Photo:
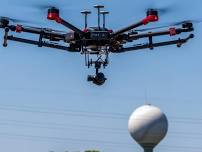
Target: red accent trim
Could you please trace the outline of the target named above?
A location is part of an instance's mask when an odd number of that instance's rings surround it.
[[[87,33],[89,31],[86,27],[83,31],[85,33]]]
[[[62,19],[59,17],[54,20],[58,23],[62,23]]]
[[[171,28],[169,29],[170,35],[170,36],[174,36],[178,33],[176,33],[176,28]]]
[[[14,30],[18,33],[22,32],[22,25],[16,25],[16,30]]]
[[[58,23],[62,23],[62,19],[59,17],[58,13],[48,13],[47,19],[52,20],[54,20]]]
[[[155,22],[159,20],[158,16],[154,15],[148,15],[144,20],[143,18],[142,23],[145,25],[149,23],[150,22]]]
[[[108,30],[109,33],[113,33],[113,30],[111,29]]]
[[[51,20],[55,20],[60,17],[59,16],[57,13],[48,13],[47,19]]]

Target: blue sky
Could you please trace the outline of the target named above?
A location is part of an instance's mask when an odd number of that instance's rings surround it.
[[[202,61],[201,24],[195,24],[195,38],[191,40],[180,49],[174,46],[163,47],[152,50],[144,50],[137,52],[133,52],[122,54],[110,54],[110,64],[104,71],[108,79],[105,85],[98,87],[85,81],[88,74],[94,73],[94,69],[87,69],[84,65],[84,57],[79,54],[68,53],[47,48],[39,48],[31,45],[27,45],[14,42],[9,42],[8,48],[0,47],[0,143],[1,151],[8,152],[18,151],[23,152],[47,152],[53,150],[57,152],[68,150],[72,152],[81,151],[88,149],[97,149],[105,152],[114,151],[121,152],[142,151],[139,145],[134,142],[128,133],[127,126],[128,117],[135,108],[144,104],[147,97],[148,102],[160,107],[164,111],[168,117],[169,125],[169,132],[165,139],[155,150],[158,152],[162,151],[166,152],[173,151],[177,152],[200,151],[201,147],[202,133],[202,111],[201,113],[202,89]],[[171,6],[173,7],[171,12],[161,17],[158,25],[165,23],[189,19],[200,19],[202,13],[200,0],[173,0],[167,1],[149,0],[112,0],[108,1],[104,0],[71,0],[67,1],[63,0],[54,1],[43,0],[43,2],[36,0],[1,0],[1,4],[0,15],[39,22],[39,26],[56,28],[60,30],[66,30],[65,28],[52,22],[46,20],[46,11],[41,11],[31,6],[35,4],[52,4],[63,8],[61,16],[80,28],[83,28],[83,18],[79,12],[86,8],[92,10],[94,14],[90,16],[90,25],[96,25],[96,12],[92,6],[96,4],[104,4],[107,10],[111,12],[107,19],[107,24],[110,28],[117,29],[140,20],[145,16],[144,8],[151,6],[158,7]],[[25,33],[21,35],[31,37]],[[1,30],[2,39],[4,34]],[[156,25],[152,23],[149,27]],[[182,34],[183,38],[187,34]]]

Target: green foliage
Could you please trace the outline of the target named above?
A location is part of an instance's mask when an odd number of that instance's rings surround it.
[[[87,150],[84,152],[101,152],[98,150]]]

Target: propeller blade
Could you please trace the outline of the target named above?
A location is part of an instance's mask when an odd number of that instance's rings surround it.
[[[41,10],[44,10],[54,7],[58,8],[57,7],[53,5],[43,4],[36,4],[32,6],[34,7]]]
[[[185,21],[176,22],[169,24],[172,26],[177,26],[187,23],[194,23],[198,24],[202,22],[202,20],[183,20]]]
[[[167,25],[163,26],[165,25],[161,26],[154,27],[141,29],[134,30],[137,32],[141,32],[153,30],[158,29],[169,27],[169,25]]]
[[[140,8],[141,10],[147,12],[150,8],[150,10],[152,9],[158,11],[159,16],[167,14],[169,14],[169,12],[173,12],[174,11],[179,10],[178,4],[175,3],[177,2],[172,3],[168,1],[166,5],[166,3],[157,2],[153,0],[151,0],[147,2],[145,7],[145,4],[142,9],[140,5]]]
[[[19,19],[9,18],[11,17],[0,16],[0,21],[5,20],[7,20],[14,23],[29,23],[33,24],[34,22],[26,20]]]
[[[137,32],[141,32],[148,31],[158,29],[165,28],[173,26],[179,26],[186,23],[193,23],[197,24],[202,23],[202,20],[186,20],[177,22],[169,23],[165,25],[154,27],[142,29],[133,30]]]
[[[57,2],[51,2],[43,1],[45,2],[41,3],[34,2],[30,4],[31,3],[27,4],[21,4],[23,5],[27,7],[28,7],[40,10],[41,11],[43,11],[48,10],[48,9],[53,7],[59,9],[66,10],[70,9],[74,9],[75,7],[74,8],[71,4],[57,3],[59,2],[55,3]]]
[[[148,8],[144,11],[147,11],[153,9],[157,11],[158,11],[159,16],[160,15],[163,15],[168,13],[172,11],[172,8],[168,6],[165,7],[157,8],[158,7]]]

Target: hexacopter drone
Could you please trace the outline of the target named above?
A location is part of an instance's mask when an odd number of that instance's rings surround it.
[[[179,38],[175,40],[166,41],[154,43],[153,41],[153,37],[160,36],[164,35],[173,36],[180,34],[184,32],[191,32],[194,30],[193,26],[192,21],[185,21],[176,23],[167,30],[160,31],[156,32],[143,32],[148,30],[157,29],[155,28],[146,29],[138,30],[133,30],[136,28],[149,23],[158,21],[158,9],[148,9],[146,13],[146,17],[140,21],[136,23],[116,31],[106,28],[105,23],[105,17],[110,12],[104,11],[100,11],[105,7],[101,5],[97,5],[93,7],[95,7],[98,11],[98,25],[95,27],[88,27],[87,20],[88,15],[92,12],[88,11],[84,11],[80,12],[85,15],[85,26],[83,30],[78,28],[61,18],[59,14],[59,9],[55,7],[49,7],[48,12],[47,19],[55,21],[58,23],[63,25],[73,31],[70,32],[65,32],[52,29],[48,28],[40,28],[28,26],[24,26],[20,24],[10,24],[10,22],[18,21],[7,17],[1,17],[0,22],[0,28],[4,28],[5,32],[3,46],[7,48],[8,40],[31,44],[35,45],[39,47],[46,47],[58,49],[67,51],[72,52],[79,52],[85,56],[85,63],[87,67],[95,66],[96,71],[96,75],[89,75],[87,80],[92,82],[97,85],[102,85],[106,80],[105,75],[99,71],[102,66],[106,67],[109,63],[108,59],[109,53],[120,53],[129,51],[133,51],[147,48],[152,49],[155,47],[170,45],[176,45],[179,47],[195,36],[192,34],[188,35],[188,37],[184,38]],[[38,35],[40,39],[34,40],[17,37],[9,34],[9,30],[18,33],[24,32]],[[140,44],[136,44],[132,46],[125,45],[132,42],[143,38],[147,38],[149,43]],[[103,26],[100,25],[100,18],[102,14],[103,20]],[[183,25],[180,28],[174,27],[179,25]],[[59,43],[60,41],[65,43],[63,44]]]

